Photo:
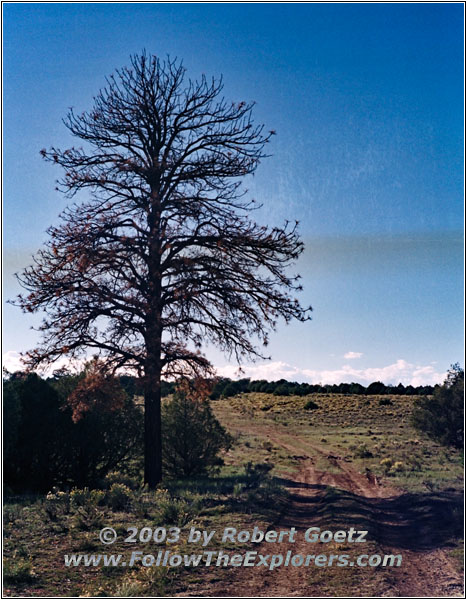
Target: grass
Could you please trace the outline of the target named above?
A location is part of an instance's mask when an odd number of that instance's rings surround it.
[[[462,574],[464,571],[464,549],[463,540],[457,540],[455,547],[450,553],[451,556],[454,560],[457,568]]]
[[[129,506],[125,506],[125,492],[120,488],[112,506],[97,499],[94,506],[90,500],[81,511],[66,505],[53,505],[42,496],[6,497],[4,509],[5,596],[165,596],[190,590],[229,576],[226,569],[141,568],[64,567],[63,556],[72,552],[128,554],[130,548],[122,542],[128,526],[149,527],[178,525],[186,532],[192,525],[199,529],[221,529],[228,526],[247,529],[257,526],[266,528],[276,520],[287,495],[273,480],[295,471],[303,457],[313,458],[318,469],[333,472],[337,467],[322,449],[329,450],[329,456],[338,455],[350,462],[362,472],[369,469],[389,484],[412,494],[462,489],[463,465],[457,452],[446,449],[420,436],[409,424],[414,397],[392,396],[389,403],[381,402],[382,397],[335,394],[316,394],[305,397],[251,393],[212,402],[213,410],[221,422],[235,438],[235,444],[224,457],[225,464],[216,476],[164,482],[165,493],[134,492]],[[344,595],[351,588],[358,589],[362,595],[378,595],[390,585],[388,572],[362,570],[358,573],[335,568],[313,570],[313,583],[320,586],[321,594]],[[350,501],[348,495],[330,487],[320,513],[322,521],[337,522]],[[255,483],[244,469],[248,462],[271,465],[270,476]],[[120,537],[116,544],[104,548],[96,536],[100,526],[115,527]],[[451,555],[461,565],[462,545],[456,540]],[[177,551],[192,553],[195,547],[182,542],[176,546]],[[231,544],[221,548],[227,551],[236,547]],[[209,549],[220,548],[215,540]],[[158,548],[148,546],[150,553]]]
[[[25,504],[22,498],[7,498],[4,511],[5,595],[50,596],[57,595],[72,596],[95,595],[103,596],[126,595],[169,595],[173,589],[184,585],[188,579],[182,569],[136,567],[132,569],[92,567],[68,568],[64,566],[64,555],[74,553],[107,553],[128,555],[136,548],[155,555],[162,546],[138,544],[134,547],[122,542],[128,535],[127,527],[134,526],[152,528],[178,526],[182,529],[181,542],[170,547],[172,551],[191,553],[197,550],[183,541],[190,528],[220,530],[228,526],[243,528],[256,525],[266,528],[276,518],[284,492],[267,476],[253,485],[245,470],[239,464],[237,468],[228,468],[218,476],[179,481],[168,481],[165,488],[154,493],[134,492],[131,505],[125,510],[112,510],[112,502],[106,505],[100,496],[92,497],[90,493],[82,494],[78,506],[69,501],[70,494],[60,499],[51,494],[46,498],[37,498]],[[119,540],[111,546],[104,547],[96,535],[102,526],[115,528]],[[224,549],[240,547],[229,543]],[[216,550],[218,541],[208,548]]]
[[[315,394],[304,397],[294,396],[280,397],[259,393],[251,393],[213,402],[216,415],[226,427],[241,431],[246,417],[250,423],[279,427],[285,434],[285,429],[304,440],[324,446],[350,460],[363,472],[368,469],[377,475],[386,478],[390,484],[410,492],[417,492],[448,487],[463,489],[463,466],[458,451],[444,448],[417,433],[409,423],[415,397],[405,396],[364,396],[337,394]],[[273,452],[275,472],[289,470],[294,467],[293,457],[281,448],[276,447]],[[268,453],[263,451],[251,434],[240,434],[239,442],[251,442],[251,447],[243,450],[245,457],[251,451],[263,460],[267,459]],[[388,469],[380,462],[388,458],[392,464],[401,463],[398,469]],[[310,412],[304,408],[311,401],[320,407]],[[302,443],[296,445],[311,455],[310,448]],[[270,406],[269,411],[262,411],[261,406]],[[380,403],[382,399],[390,400],[391,404]]]

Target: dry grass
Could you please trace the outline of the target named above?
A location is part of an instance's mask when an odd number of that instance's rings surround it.
[[[463,470],[459,454],[420,437],[409,425],[414,397],[392,396],[388,405],[380,404],[381,397],[320,394],[304,397],[279,397],[258,392],[212,402],[215,414],[236,439],[235,446],[224,456],[225,464],[218,476],[190,481],[171,482],[168,486],[172,495],[191,506],[197,506],[184,525],[188,529],[192,523],[199,529],[220,529],[228,525],[244,529],[257,525],[266,527],[277,518],[283,493],[270,482],[261,490],[249,490],[245,483],[245,463],[270,463],[273,476],[295,471],[303,457],[314,457],[318,469],[330,471],[336,466],[323,453],[315,450],[318,446],[352,463],[362,472],[368,469],[385,479],[390,485],[409,492],[437,491],[445,489],[461,489]],[[170,595],[227,576],[219,570],[148,569],[108,568],[64,568],[63,555],[71,552],[112,553],[129,552],[121,541],[105,549],[97,539],[98,523],[88,531],[79,526],[71,513],[50,518],[44,509],[44,498],[17,497],[6,501],[4,513],[5,533],[4,550],[7,573],[4,594],[10,596],[152,595]],[[148,498],[148,515],[136,512],[114,512],[107,508],[100,509],[99,519],[104,525],[115,527],[122,537],[128,525],[155,526],[157,509]],[[345,593],[344,586],[354,585],[365,595],[365,581],[353,582],[342,579],[342,573],[328,569],[313,576],[323,577],[323,593]],[[280,432],[281,440],[290,440],[296,450],[292,453],[274,438],[274,432]],[[317,405],[318,409],[306,410],[305,406],[310,399]],[[192,552],[194,548],[181,544],[176,550]],[[453,553],[459,558],[461,550],[457,546]],[[372,586],[379,589],[380,581]]]

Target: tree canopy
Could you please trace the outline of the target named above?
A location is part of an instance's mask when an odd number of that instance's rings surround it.
[[[277,317],[305,319],[305,311],[283,291],[295,288],[296,279],[286,276],[285,269],[304,249],[294,226],[286,230],[259,226],[248,218],[253,202],[243,200],[240,177],[253,172],[264,154],[263,148],[273,134],[253,125],[250,102],[229,103],[221,97],[222,81],[184,82],[185,69],[175,61],[164,61],[144,55],[132,58],[132,68],[124,68],[108,79],[108,87],[99,92],[90,111],[76,115],[72,108],[64,122],[74,136],[87,142],[86,148],[41,150],[44,158],[63,167],[66,173],[57,186],[70,198],[85,188],[92,192],[86,201],[70,205],[62,215],[62,224],[49,229],[50,240],[36,256],[34,264],[18,277],[30,294],[19,301],[26,311],[45,310],[49,317],[43,322],[44,344],[28,355],[31,365],[82,352],[87,347],[99,350],[116,366],[128,365],[144,370],[151,328],[161,311],[161,327],[166,337],[161,346],[164,371],[176,371],[175,364],[205,364],[197,353],[187,349],[187,340],[199,348],[203,341],[212,341],[239,357],[261,354],[249,340],[255,333],[265,342],[268,326],[275,325]]]
[[[274,132],[253,123],[251,102],[229,102],[222,96],[223,80],[202,76],[199,81],[187,80],[182,63],[143,54],[131,58],[131,66],[116,71],[95,98],[91,110],[76,114],[72,108],[63,123],[84,146],[40,151],[44,158],[64,169],[57,188],[72,200],[80,192],[87,192],[80,202],[76,199],[63,211],[59,225],[49,228],[49,240],[18,278],[28,293],[17,298],[23,311],[45,311],[41,344],[27,355],[28,366],[34,368],[65,355],[76,357],[90,350],[98,354],[108,369],[131,368],[144,377],[146,480],[152,487],[161,479],[160,376],[196,375],[208,371],[210,365],[200,351],[204,343],[213,343],[238,361],[262,356],[261,344],[267,345],[269,331],[275,328],[279,319],[306,321],[311,309],[302,307],[294,293],[301,289],[297,275],[290,275],[288,270],[304,249],[295,222],[281,228],[258,225],[252,218],[255,202],[246,198],[241,179],[255,171]]]

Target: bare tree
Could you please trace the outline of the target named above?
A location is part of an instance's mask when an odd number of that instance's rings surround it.
[[[211,367],[200,351],[203,343],[213,343],[238,361],[261,356],[257,341],[267,344],[267,332],[275,327],[278,319],[307,321],[308,313],[291,294],[300,288],[297,276],[288,276],[287,269],[304,250],[294,225],[276,229],[257,225],[250,217],[255,201],[246,201],[240,178],[254,172],[273,133],[252,124],[252,104],[227,102],[222,96],[222,80],[185,81],[185,68],[176,60],[162,61],[145,53],[131,58],[131,67],[117,70],[95,98],[92,110],[76,115],[71,108],[64,122],[71,133],[84,142],[84,147],[42,150],[43,158],[61,166],[65,172],[57,187],[69,198],[88,188],[86,200],[71,203],[62,214],[60,224],[48,230],[49,240],[34,258],[34,264],[17,277],[28,293],[16,300],[25,312],[45,311],[41,346],[28,353],[26,360],[31,369],[52,362],[64,354],[76,358],[92,348],[113,369],[135,369],[145,381],[145,480],[152,489],[161,479],[160,376],[198,375]]]

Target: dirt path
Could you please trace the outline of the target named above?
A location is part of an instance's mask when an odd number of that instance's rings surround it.
[[[402,555],[402,566],[381,568],[361,567],[304,567],[282,566],[272,571],[263,567],[231,569],[227,577],[206,581],[200,589],[190,590],[190,595],[219,597],[224,596],[263,596],[276,597],[345,595],[350,596],[414,596],[423,597],[444,596],[463,597],[463,579],[454,567],[446,547],[450,537],[462,528],[462,496],[456,493],[434,494],[404,494],[381,481],[370,472],[362,474],[350,462],[320,446],[266,424],[248,424],[248,432],[265,438],[285,449],[299,460],[299,470],[292,476],[284,476],[282,483],[290,490],[290,499],[278,521],[270,527],[276,530],[296,527],[298,531],[295,543],[261,544],[253,548],[262,554],[285,554],[290,550],[294,554],[328,554],[336,552],[336,546],[324,543],[310,544],[303,539],[306,528],[314,526],[333,531],[353,527],[358,530],[368,530],[368,544],[341,544],[337,552],[347,553],[354,559],[361,553]],[[329,464],[329,469],[319,470],[315,464],[319,461]]]

